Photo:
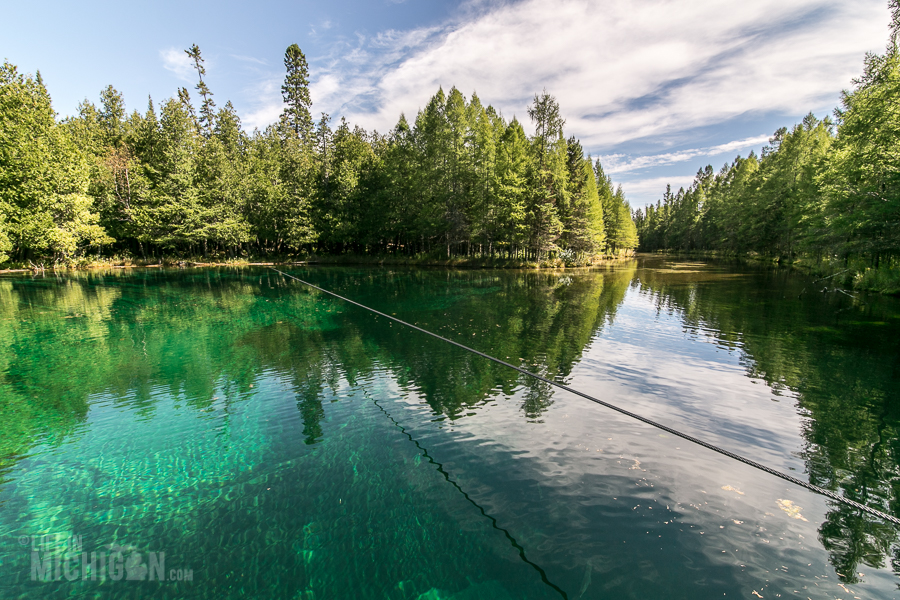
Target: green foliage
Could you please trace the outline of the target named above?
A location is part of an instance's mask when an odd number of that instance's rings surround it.
[[[282,89],[283,100],[286,106],[282,114],[282,122],[287,129],[300,139],[309,140],[313,128],[313,124],[310,110],[312,103],[308,87],[309,82],[308,67],[305,56],[297,44],[292,44],[286,49],[284,60],[286,75]]]
[[[821,258],[838,257],[846,265],[864,262],[873,274],[864,274],[864,266],[856,283],[867,289],[893,290],[889,282],[898,277],[891,266],[900,255],[900,58],[897,47],[897,1],[891,5],[895,19],[886,55],[867,54],[863,76],[854,81],[855,89],[843,93],[842,108],[835,111],[837,127],[827,118],[820,120],[810,114],[791,129],[778,129],[759,159],[752,153],[746,158],[739,157],[715,175],[710,167],[701,170],[690,187],[672,194],[670,188],[657,204],[635,214],[642,250],[709,250],[736,253],[755,253],[792,260],[799,253]]]
[[[606,233],[606,242],[610,253],[616,255],[631,251],[638,246],[638,239],[636,227],[632,218],[631,209],[624,196],[624,192],[620,185],[614,192],[611,178],[606,176],[598,158],[593,166],[595,180],[598,193],[599,206]]]
[[[841,254],[864,254],[897,256],[900,249],[900,55],[895,51],[885,56],[867,55],[864,76],[856,81],[856,89],[843,95],[843,109],[837,112],[839,119],[838,136],[821,178],[822,188],[828,200],[825,210],[825,223],[834,234],[830,244]]]
[[[526,136],[520,123],[514,118],[504,130],[500,139],[500,148],[498,152],[496,165],[497,191],[496,201],[498,216],[497,240],[509,248],[516,249],[524,243],[526,232],[525,224],[526,198],[529,171],[533,169]]]
[[[561,216],[563,226],[562,243],[577,256],[594,255],[601,251],[606,241],[606,235],[603,211],[598,192],[595,176],[590,158],[584,158],[581,146],[573,136],[567,141],[568,202],[564,205]]]
[[[613,193],[610,179],[596,176],[577,139],[565,139],[558,101],[544,90],[527,109],[537,132],[530,139],[517,119],[508,122],[474,93],[468,99],[456,88],[438,91],[410,124],[404,115],[386,137],[341,121],[333,132],[326,114],[313,126],[307,60],[295,44],[285,52],[284,110],[278,124],[246,134],[230,101],[218,110],[205,80],[206,70],[198,45],[185,50],[198,74],[199,111],[185,87],[157,107],[150,99],[145,113],[127,112],[122,94],[110,85],[101,91],[99,106],[85,100],[76,115],[58,124],[42,82],[18,75],[12,65],[4,66],[0,216],[0,259],[12,253],[21,260],[49,256],[70,262],[91,247],[114,244],[108,251],[150,258],[159,255],[234,257],[251,253],[393,254],[450,259],[479,257],[515,261],[584,263],[605,252],[618,253],[635,247],[630,214],[621,192]]]
[[[40,81],[19,74],[13,65],[5,62],[0,68],[0,224],[0,254],[12,251],[22,259],[45,253],[57,260],[69,261],[89,247],[113,242],[99,224],[99,215],[94,211],[92,198],[88,194],[89,171],[87,157],[56,122],[49,95]]]
[[[564,121],[561,117],[558,102],[545,91],[541,94],[536,94],[528,112],[536,130],[532,144],[534,160],[530,174],[528,201],[526,211],[529,234],[528,239],[534,258],[540,259],[544,254],[558,249],[557,242],[563,231],[563,224],[560,220],[560,210],[566,212],[569,199],[567,175],[568,146],[563,135]]]
[[[200,110],[200,116],[199,123],[203,130],[208,134],[214,124],[215,104],[212,98],[213,94],[203,80],[203,77],[206,73],[203,59],[199,47],[195,44],[185,52],[193,63],[198,75],[198,82],[196,89],[203,99]]]

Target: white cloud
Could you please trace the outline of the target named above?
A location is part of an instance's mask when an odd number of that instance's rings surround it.
[[[604,167],[604,171],[608,174],[626,173],[644,169],[674,164],[702,157],[716,156],[737,150],[743,150],[762,145],[768,142],[770,136],[762,135],[704,148],[687,149],[669,153],[632,157],[622,154],[613,154],[600,156],[601,163]]]
[[[180,79],[186,82],[192,82],[194,79],[194,68],[185,52],[182,50],[171,48],[160,51],[160,56],[163,62],[164,68],[172,72]]]
[[[882,0],[837,1],[833,0],[760,0],[750,3],[731,0],[669,1],[663,0],[590,2],[586,0],[529,0],[471,12],[463,21],[403,32],[387,31],[347,47],[314,76],[314,101],[333,114],[344,114],[352,122],[383,131],[391,128],[402,111],[413,115],[441,85],[446,89],[455,84],[466,95],[477,89],[480,97],[509,115],[523,115],[532,95],[545,87],[558,98],[567,121],[567,131],[581,138],[586,150],[607,151],[629,140],[648,138],[659,140],[661,147],[685,142],[683,132],[749,114],[772,113],[793,115],[833,107],[840,91],[861,71],[864,51],[881,49],[886,37],[887,12]]]
[[[428,40],[440,35],[443,30],[437,26],[403,31],[388,29],[370,37],[357,33],[354,45],[344,40],[336,43],[329,55],[308,57],[310,65],[310,93],[313,100],[313,116],[316,121],[321,111],[330,114],[334,121],[345,115],[352,124],[359,124],[371,129],[377,127],[386,132],[394,123],[384,128],[368,119],[355,119],[363,106],[385,102],[374,82],[384,76],[414,49],[420,47]],[[263,128],[277,120],[284,108],[280,87],[285,74],[279,71],[270,73],[269,77],[248,87],[244,93],[253,109],[241,120],[248,129],[255,127]],[[402,110],[410,110],[397,103],[397,118]]]
[[[335,42],[327,54],[309,58],[314,116],[321,112],[387,133],[403,112],[412,119],[438,88],[455,86],[468,96],[474,91],[509,118],[516,114],[528,128],[526,109],[534,94],[545,88],[559,100],[569,135],[580,137],[585,151],[600,157],[608,174],[616,174],[634,208],[660,199],[668,182],[676,190],[689,185],[704,158],[746,151],[768,142],[767,134],[701,147],[690,143],[701,127],[705,139],[721,140],[731,120],[770,122],[775,118],[795,119],[809,111],[829,112],[839,100],[839,92],[861,73],[864,52],[882,51],[890,18],[882,0],[760,0],[750,3],[731,0],[610,0],[600,3],[587,0],[526,0],[516,3],[469,0],[454,19],[438,25],[407,30],[390,29]],[[280,86],[283,73],[274,71],[248,89],[250,108],[243,124],[262,128],[278,119],[282,109]],[[660,176],[657,168],[681,164],[680,174]],[[171,71],[184,72],[182,54],[175,52]],[[622,153],[620,147],[651,148],[647,154]]]
[[[680,187],[688,188],[694,180],[695,174],[681,175],[648,178],[639,180],[621,182],[626,197],[634,209],[641,208],[662,198],[667,184],[671,185],[673,195]]]
[[[242,117],[242,124],[246,129],[251,131],[255,128],[262,129],[278,120],[283,109],[283,104],[281,94],[281,87],[282,80],[280,76],[269,76],[262,79],[249,86],[245,93],[250,99],[251,110]]]
[[[242,117],[242,123],[246,131],[251,131],[255,128],[263,129],[268,125],[273,123],[278,120],[283,109],[281,105],[266,104],[250,112],[244,117]]]
[[[257,64],[263,66],[267,66],[267,63],[263,60],[254,57],[241,55],[236,55],[232,54],[231,57],[239,61]]]

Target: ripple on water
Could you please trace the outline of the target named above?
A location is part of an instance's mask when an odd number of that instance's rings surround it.
[[[0,411],[4,451],[14,458],[0,466],[0,597],[136,597],[147,589],[126,584],[30,583],[30,555],[8,541],[32,533],[77,533],[90,551],[118,543],[143,552],[165,551],[168,566],[194,568],[193,586],[167,582],[152,590],[155,597],[426,598],[559,598],[626,598],[781,597],[845,598],[840,579],[860,597],[892,597],[897,579],[888,568],[857,563],[856,574],[836,576],[820,537],[850,523],[819,497],[573,396],[307,292],[265,271],[213,271],[129,275],[107,283],[115,293],[93,294],[75,278],[64,289],[45,282],[32,292],[25,283],[1,291],[63,308],[30,314],[28,328],[13,330],[0,323],[0,367],[6,379]],[[777,298],[740,292],[754,276],[685,263],[651,271],[631,268],[568,274],[336,269],[309,270],[317,282],[466,342],[589,393],[782,469],[828,471],[836,454],[814,453],[837,428],[814,430],[840,412],[818,409],[853,364],[867,398],[853,405],[861,433],[890,387],[876,327],[867,346],[855,347],[834,332],[831,298],[806,313],[791,304],[789,317],[773,313]],[[851,466],[873,456],[869,445],[849,446]],[[827,337],[828,353],[791,331]],[[891,500],[876,484],[868,500]],[[831,378],[816,377],[817,359]],[[745,320],[758,304],[760,322]]]

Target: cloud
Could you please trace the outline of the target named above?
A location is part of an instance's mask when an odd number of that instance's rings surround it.
[[[320,35],[320,31],[327,31],[333,28],[336,24],[332,21],[327,19],[320,22],[317,27],[315,24],[310,27],[310,35],[314,37],[318,37]]]
[[[255,128],[263,129],[268,125],[276,122],[279,118],[283,109],[281,105],[266,104],[248,113],[242,120],[245,130],[251,131]]]
[[[599,157],[607,174],[627,173],[643,169],[651,168],[685,162],[700,157],[706,157],[717,156],[737,150],[743,150],[767,143],[770,136],[766,135],[761,135],[704,148],[688,149],[668,153],[640,156],[633,158],[623,154],[604,155]]]
[[[631,181],[625,181],[621,183],[626,196],[635,210],[662,198],[667,184],[671,186],[673,195],[680,187],[688,188],[694,180],[695,174],[647,178]]]
[[[192,82],[194,79],[194,68],[185,52],[182,50],[171,48],[159,51],[165,69],[174,73],[178,79],[187,82]]]
[[[267,63],[263,60],[253,57],[241,55],[236,55],[232,54],[230,57],[242,62],[247,62],[261,65],[262,66],[267,66]]]
[[[374,82],[383,77],[413,51],[440,35],[443,30],[439,26],[403,31],[388,29],[371,36],[356,33],[353,40],[340,39],[332,44],[330,51],[318,56],[308,56],[310,71],[310,93],[314,103],[312,109],[314,121],[322,111],[330,114],[334,121],[345,115],[352,124],[359,124],[371,129],[378,127],[383,132],[395,124],[391,122],[386,128],[373,123],[371,119],[354,119],[357,115],[380,103],[386,102]],[[277,120],[284,108],[280,88],[284,75],[283,71],[269,71],[266,77],[246,87],[242,95],[250,100],[251,111],[242,121],[247,128],[257,127],[261,129]],[[416,111],[396,103],[397,117],[404,110]]]
[[[882,0],[761,0],[751,3],[735,3],[731,0],[645,0],[639,4],[629,0],[524,0],[516,2],[469,0],[448,21],[426,27],[335,37],[325,51],[309,58],[314,116],[323,111],[371,130],[390,131],[402,112],[412,119],[441,85],[445,91],[454,85],[467,95],[475,91],[508,119],[516,115],[529,127],[526,109],[535,93],[545,88],[559,100],[568,135],[579,137],[586,152],[600,157],[608,174],[616,174],[634,208],[656,201],[670,182],[674,190],[690,184],[707,157],[747,151],[767,142],[768,136],[737,137],[727,132],[736,124],[760,123],[760,130],[781,119],[788,125],[809,111],[828,112],[838,103],[840,93],[861,71],[865,51],[882,52],[889,16]],[[251,108],[243,123],[261,128],[277,120],[281,112],[281,72],[272,71],[246,89]],[[678,169],[672,176],[659,176],[666,167]]]
[[[281,94],[282,75],[270,75],[258,80],[247,87],[244,92],[245,96],[252,99],[250,104],[252,108],[241,120],[246,129],[251,131],[255,128],[263,129],[268,125],[276,122],[279,118],[283,109],[283,102]]]
[[[473,4],[461,19],[433,27],[401,31],[388,31],[339,46],[314,76],[314,100],[330,113],[346,115],[351,122],[385,131],[394,125],[401,112],[415,113],[439,87],[456,86],[467,95],[474,91],[508,116],[523,115],[532,95],[545,87],[556,96],[567,119],[567,132],[579,137],[588,151],[607,152],[626,142],[643,139],[664,148],[685,143],[689,130],[719,124],[744,115],[765,114],[795,115],[834,106],[840,93],[861,70],[864,51],[880,51],[886,36],[887,12],[881,0],[839,2],[832,0],[765,0],[737,4],[730,0],[671,1],[664,0],[591,2],[587,0],[527,0],[515,3]]]

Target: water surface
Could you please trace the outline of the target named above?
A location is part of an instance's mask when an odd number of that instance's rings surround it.
[[[265,268],[172,270],[140,270],[0,278],[0,597],[7,598],[641,598],[894,598],[900,583],[898,529],[480,358],[325,296]],[[900,517],[898,467],[900,407],[900,304],[897,299],[820,291],[823,282],[778,270],[649,258],[606,269],[547,272],[418,270],[390,268],[290,268],[291,273],[401,318]],[[121,570],[81,567],[81,556],[93,552],[122,560]],[[151,565],[163,556],[165,581],[148,581]],[[57,573],[54,557],[75,559]]]

